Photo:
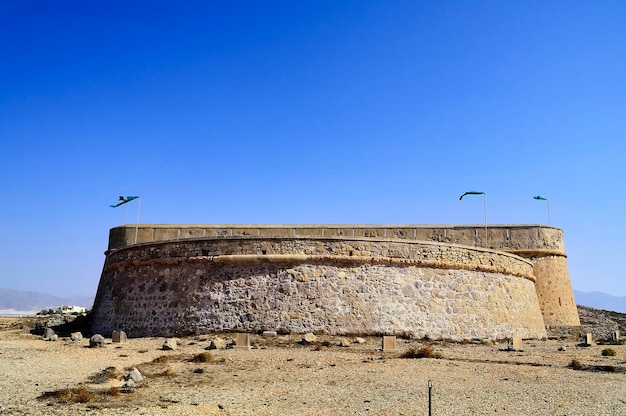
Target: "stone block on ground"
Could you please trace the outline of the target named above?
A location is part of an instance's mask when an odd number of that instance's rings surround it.
[[[250,343],[250,334],[248,333],[237,333],[236,335],[234,348],[237,349],[249,349],[251,348]]]
[[[508,345],[507,349],[510,351],[521,351],[522,349],[522,338],[520,337],[513,337],[508,341]]]
[[[262,334],[263,337],[272,337],[277,336],[277,332],[275,331],[264,331]]]
[[[178,348],[177,344],[177,340],[174,338],[167,338],[163,344],[162,349],[165,350],[175,350]]]
[[[20,333],[25,334],[30,334],[30,329],[27,325],[23,325],[22,328],[22,332]]]
[[[225,349],[227,346],[227,341],[222,338],[214,338],[206,349],[210,350],[215,349]]]
[[[312,333],[308,333],[304,335],[301,342],[304,344],[309,344],[314,342],[317,340],[317,336]]]
[[[49,340],[51,340],[54,335],[55,335],[55,331],[51,328],[45,328],[44,333],[44,339]]]
[[[338,344],[339,346],[344,347],[349,347],[351,344],[348,339],[344,338],[340,338]]]
[[[127,341],[127,337],[125,332],[124,331],[114,330],[112,333],[112,342],[115,343],[122,343]]]
[[[83,339],[83,336],[81,332],[73,332],[70,337],[71,341],[78,341]]]
[[[396,336],[383,336],[382,349],[384,351],[395,351],[397,350],[396,345]]]
[[[142,382],[143,378],[143,377],[141,373],[138,369],[133,367],[129,373],[125,376],[125,380],[132,380],[136,383]]]

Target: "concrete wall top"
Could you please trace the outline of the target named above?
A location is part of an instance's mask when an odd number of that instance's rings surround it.
[[[191,239],[238,238],[262,237],[266,238],[279,237],[296,237],[361,238],[433,241],[452,244],[480,247],[505,251],[526,256],[549,254],[564,255],[563,231],[554,227],[542,225],[488,225],[485,230],[485,225],[439,225],[329,224],[301,225],[245,224],[131,224],[111,228],[109,239],[109,251],[137,244]]]

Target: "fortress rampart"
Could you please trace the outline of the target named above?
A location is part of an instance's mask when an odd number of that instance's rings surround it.
[[[485,228],[480,226],[292,225],[129,225],[113,228],[110,233],[109,247],[94,307],[94,332],[108,333],[115,329],[125,329],[130,336],[164,335],[222,330],[256,331],[269,329],[293,332],[324,331],[334,334],[395,334],[459,339],[470,338],[504,338],[517,335],[530,339],[546,336],[545,326],[579,326],[579,322],[566,264],[562,231],[553,227],[506,225]]]

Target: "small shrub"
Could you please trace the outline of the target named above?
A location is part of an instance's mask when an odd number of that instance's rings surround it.
[[[212,362],[215,360],[210,352],[203,352],[201,353],[196,355],[190,360],[193,362],[201,362],[205,363],[208,362]]]
[[[168,364],[169,362],[169,357],[165,356],[159,356],[153,360],[153,363],[164,364]]]
[[[171,378],[177,376],[171,368],[167,368],[166,370],[159,374],[159,375],[163,377],[167,377]]]
[[[570,367],[575,370],[582,370],[584,366],[583,365],[581,362],[575,359],[573,359],[570,364],[569,367]]]
[[[72,388],[49,392],[44,393],[38,398],[43,399],[55,399],[62,403],[68,404],[77,403],[88,403],[94,400],[96,396],[93,391],[83,386],[80,387]]]
[[[429,345],[430,346],[426,346],[419,348],[415,347],[411,347],[411,348],[400,355],[400,358],[434,358],[438,359],[443,358],[441,354],[434,351],[433,347]]]
[[[602,356],[614,356],[616,355],[616,351],[614,349],[610,348],[606,348],[601,351]]]
[[[112,386],[108,391],[108,395],[112,397],[119,397],[121,393],[120,388],[118,387]]]

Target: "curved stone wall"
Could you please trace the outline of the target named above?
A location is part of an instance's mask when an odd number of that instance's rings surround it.
[[[121,328],[131,336],[168,335],[225,330],[251,331],[283,329],[292,332],[325,331],[332,334],[404,334],[416,337],[463,339],[469,338],[544,337],[546,333],[535,288],[532,262],[518,256],[500,251],[449,244],[388,238],[310,237],[264,237],[243,235],[238,237],[200,238],[189,237],[181,240],[122,246],[108,252],[94,307],[94,331],[106,334]]]
[[[570,280],[565,256],[559,255],[547,255],[532,258],[534,265],[534,274],[536,278],[536,289],[540,303],[545,324],[550,327],[580,327],[580,322]]]

